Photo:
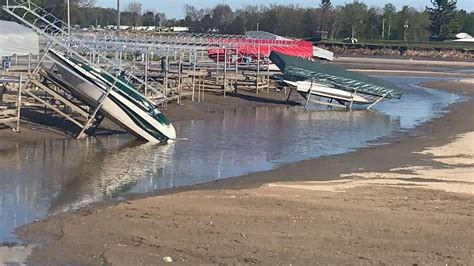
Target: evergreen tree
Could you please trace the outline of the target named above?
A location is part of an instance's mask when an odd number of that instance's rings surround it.
[[[452,20],[456,14],[456,8],[457,0],[431,0],[433,7],[426,7],[427,11],[430,16],[431,24],[429,25],[429,29],[432,35],[437,35],[440,39],[444,39],[448,37],[453,33],[459,29],[460,25],[455,21]]]
[[[328,32],[331,31],[331,27],[333,23],[333,14],[334,8],[332,5],[331,0],[321,0],[320,6],[321,10],[320,19],[320,25],[318,25],[318,29],[324,31]]]
[[[332,5],[331,0],[321,0],[320,7],[324,10],[332,11],[333,10],[333,6]]]

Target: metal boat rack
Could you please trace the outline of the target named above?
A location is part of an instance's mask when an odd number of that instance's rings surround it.
[[[99,125],[103,118],[98,112],[102,104],[102,102],[107,96],[113,86],[103,93],[96,108],[92,112],[88,112],[86,108],[79,102],[71,100],[70,85],[64,80],[43,66],[46,57],[54,61],[54,58],[48,57],[48,53],[52,48],[62,50],[79,58],[94,67],[101,68],[95,64],[78,52],[79,51],[69,44],[73,41],[79,44],[79,40],[69,36],[68,41],[64,42],[58,39],[57,36],[67,34],[60,26],[66,24],[63,22],[29,1],[15,1],[15,5],[10,5],[8,0],[2,9],[34,30],[44,38],[48,40],[48,45],[44,50],[35,69],[29,74],[27,79],[18,90],[31,97],[36,101],[54,111],[81,128],[78,138],[83,137],[86,130]],[[115,62],[107,58],[100,53],[93,49],[88,49],[109,64],[107,69],[102,69],[106,74],[116,78],[124,73],[129,80],[134,80],[144,83],[140,79],[122,69],[113,75],[108,72],[108,68],[111,68],[118,66]],[[45,99],[52,98],[71,111],[71,114],[67,113]],[[32,86],[43,92],[43,97],[39,96],[27,88]],[[167,98],[157,90],[153,89],[159,95],[162,100]],[[73,116],[72,113],[77,114],[83,121]],[[69,97],[65,96],[66,93]]]

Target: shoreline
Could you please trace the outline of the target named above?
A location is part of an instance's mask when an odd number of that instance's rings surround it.
[[[413,65],[411,60],[359,58],[350,57],[335,63],[349,68],[356,68],[371,75],[396,76],[422,76],[427,73],[452,79],[427,81],[419,85],[455,92],[468,98],[468,102],[458,102],[446,108],[447,112],[408,131],[401,131],[371,142],[375,144],[346,153],[326,156],[281,165],[274,169],[187,187],[174,188],[152,193],[130,195],[126,200],[101,202],[79,210],[60,214],[18,228],[17,233],[28,246],[0,247],[0,263],[12,255],[19,256],[14,260],[22,263],[33,252],[28,262],[39,264],[103,264],[110,261],[114,264],[155,263],[166,253],[184,263],[259,263],[313,263],[310,250],[304,250],[303,255],[282,248],[286,246],[296,249],[296,243],[318,246],[321,250],[318,255],[323,263],[353,263],[357,260],[362,263],[395,262],[391,256],[375,259],[378,253],[391,252],[389,247],[370,254],[370,247],[375,245],[374,239],[364,242],[365,234],[358,234],[357,244],[367,244],[362,256],[355,256],[358,250],[346,252],[327,250],[313,237],[299,242],[294,239],[284,239],[287,228],[278,227],[282,234],[276,239],[272,231],[254,222],[266,220],[266,226],[280,219],[288,220],[287,226],[302,222],[298,211],[302,205],[314,210],[318,217],[306,212],[311,219],[296,227],[294,233],[303,239],[309,228],[324,226],[328,231],[328,240],[339,237],[338,229],[351,233],[359,228],[333,228],[322,219],[347,208],[347,203],[359,202],[361,206],[351,204],[349,212],[357,218],[355,222],[364,228],[370,221],[358,216],[358,213],[377,213],[390,216],[393,209],[403,205],[407,208],[397,214],[407,219],[424,220],[410,215],[410,208],[418,210],[432,206],[428,199],[438,199],[436,204],[449,205],[469,223],[473,222],[472,215],[466,215],[465,210],[473,200],[472,195],[453,193],[421,188],[439,180],[422,180],[417,176],[431,174],[439,176],[450,172],[430,172],[429,168],[452,167],[426,153],[428,147],[447,147],[458,140],[467,138],[462,134],[473,130],[474,90],[474,72],[456,72],[456,67],[465,66],[466,62],[420,61]],[[252,108],[260,106],[282,106],[288,94],[278,93],[271,89],[269,93],[264,92],[259,95],[240,89],[238,95],[230,94],[223,102],[221,94],[207,94],[204,103],[192,102],[186,98],[184,105],[170,104],[164,112],[173,122],[181,121],[219,118],[225,109]],[[42,117],[33,112],[22,123],[23,132],[19,134],[1,129],[0,151],[22,144],[73,138],[75,128],[58,117]],[[443,252],[434,252],[425,248],[423,258],[431,262],[474,262],[474,250],[465,247],[460,256],[443,255],[447,247],[438,245]],[[104,121],[100,135],[116,134],[120,129],[108,121]],[[88,235],[89,231],[79,231],[84,217],[96,234],[107,233],[100,238]],[[256,250],[240,249],[249,235],[258,235],[265,240],[251,239]],[[222,246],[213,251],[208,245],[201,245],[206,238]],[[474,242],[472,238],[464,238],[447,225],[452,233],[463,243]],[[265,244],[282,241],[282,246],[272,247],[276,253],[266,250]],[[239,227],[243,223],[260,229],[249,233]],[[335,241],[332,248],[342,250],[347,247],[347,243]],[[413,241],[428,241],[425,235],[414,233]],[[141,261],[128,260],[125,254],[146,258]],[[293,203],[293,209],[281,204],[273,205],[272,201]],[[159,226],[160,234],[145,230],[151,226]],[[132,227],[137,234],[130,235],[120,229]],[[393,227],[407,231],[406,224],[401,222]],[[418,263],[426,260],[394,260],[397,262]],[[238,213],[229,213],[219,205],[224,204]],[[460,167],[469,167],[473,159],[466,154],[467,164]],[[341,214],[340,219],[351,221],[352,216]],[[398,254],[399,258],[412,257],[409,252]],[[275,216],[273,212],[287,212],[294,216],[283,215]],[[109,219],[111,227],[119,226],[118,230],[106,230]],[[388,222],[376,216],[371,218],[382,224]],[[398,230],[382,226],[383,233]],[[400,202],[401,198],[413,200],[413,204]],[[170,229],[174,233],[168,236],[161,228]],[[145,245],[146,253],[141,253],[137,248]],[[81,244],[80,252],[76,255],[77,242]],[[457,158],[459,154],[449,154],[444,156]],[[381,202],[379,206],[371,206],[374,201]],[[324,202],[314,207],[311,202]],[[191,244],[183,243],[189,236]],[[457,229],[466,231],[473,230],[463,227]],[[377,177],[386,175],[389,181]],[[217,204],[210,199],[222,199]],[[253,218],[248,221],[247,210]],[[216,223],[225,225],[214,229]],[[292,94],[292,100],[297,99],[297,94]],[[190,213],[179,213],[184,208]],[[434,213],[423,213],[432,218]],[[427,233],[423,227],[417,229],[422,232]],[[421,221],[428,228],[428,221]],[[179,228],[185,229],[186,233],[180,232]],[[109,243],[118,243],[115,248]],[[227,231],[237,234],[229,236]],[[46,121],[45,126],[37,124]],[[195,203],[203,207],[194,207]],[[93,241],[103,244],[98,246]],[[158,209],[152,210],[163,203]]]
[[[189,198],[200,201],[209,208],[215,207],[216,203],[207,201],[206,197],[222,198],[223,202],[244,198],[254,205],[262,204],[261,197],[268,198],[271,193],[284,193],[276,200],[285,201],[295,200],[295,195],[304,194],[304,198],[309,201],[314,201],[314,194],[299,190],[275,188],[269,188],[266,184],[289,183],[340,179],[342,173],[350,174],[368,172],[385,172],[408,165],[424,165],[430,156],[412,152],[422,152],[427,147],[446,145],[456,139],[459,134],[474,131],[471,111],[474,104],[472,86],[464,85],[464,89],[459,86],[454,90],[459,93],[467,93],[470,99],[465,102],[456,103],[449,107],[449,112],[412,130],[390,137],[390,144],[372,146],[343,154],[320,157],[308,160],[284,165],[276,169],[217,181],[194,186],[169,190],[151,195],[135,195],[124,202],[99,204],[94,207],[82,209],[75,212],[52,217],[38,223],[29,224],[18,229],[19,236],[27,242],[47,242],[33,252],[32,262],[41,263],[86,262],[71,252],[72,240],[90,243],[79,234],[80,226],[76,221],[90,219],[95,223],[104,224],[93,218],[111,213],[120,217],[129,212],[127,205],[139,205],[132,212],[141,212],[142,216],[136,216],[135,220],[149,220],[149,215],[162,215],[158,212],[150,211],[150,205],[159,204],[164,201],[175,208],[160,206],[162,211],[174,212],[182,207],[175,200],[184,197],[182,201],[197,218],[209,211],[200,207],[189,206]],[[209,256],[204,259],[195,256],[197,251],[190,252],[188,245],[184,244],[183,252],[163,251],[168,247],[164,237],[160,243],[159,254],[173,253],[172,258],[186,254],[183,262],[215,263],[219,262],[242,263],[260,262],[293,261],[303,262],[306,260],[286,260],[280,256],[278,260],[264,260],[252,257],[242,258],[243,254],[238,254],[235,260],[214,259],[208,252],[203,252]],[[452,193],[419,189],[413,188],[416,193],[452,198]],[[202,238],[206,238],[207,234],[188,232],[184,234],[177,232],[177,239],[190,236],[194,244]],[[126,241],[136,241],[140,247],[151,232],[143,233],[144,225],[136,228],[140,232],[137,239],[129,239]],[[414,196],[402,188],[381,188],[380,193],[405,193],[410,197]],[[345,193],[355,197],[360,201],[366,191],[357,188]],[[194,224],[185,221],[194,215],[181,214],[178,225],[183,224],[186,229]],[[118,262],[126,256],[107,250],[107,262],[116,258]],[[330,194],[335,192],[324,192],[324,197],[331,199],[328,204],[338,201],[338,197]],[[119,245],[109,250],[130,248],[134,252],[139,252],[128,243]],[[322,261],[331,262],[349,262],[352,260],[333,260],[339,256],[328,256]],[[72,239],[64,240],[64,236],[57,238],[58,232],[70,232]],[[453,81],[442,81],[441,89],[447,89],[453,85]],[[461,195],[455,197],[472,202],[472,196]],[[64,245],[64,250],[58,250],[57,243],[65,241]],[[158,221],[154,223],[168,228],[170,224]],[[66,221],[72,223],[69,231],[64,228]],[[265,215],[253,213],[257,219],[264,219]],[[112,227],[121,225],[122,221],[112,222]],[[82,254],[90,254],[93,249],[85,249]],[[174,214],[167,217],[175,224]],[[465,261],[466,257],[460,260],[450,259],[449,262]],[[233,202],[230,207],[242,209],[242,206],[235,206]],[[60,257],[54,255],[63,252],[67,255]],[[214,223],[204,225],[203,231]],[[216,216],[222,215],[226,210],[221,210]],[[93,262],[99,262],[104,259],[99,257]],[[226,228],[226,230],[234,231],[238,228]],[[260,247],[265,243],[253,243]],[[224,250],[219,249],[217,253],[221,254]],[[377,154],[385,154],[381,159]],[[223,230],[218,230],[219,234],[224,234]],[[93,240],[103,242],[102,238]],[[379,194],[370,195],[380,198]],[[123,237],[129,234],[119,233]],[[321,201],[325,198],[315,197]],[[291,209],[283,209],[291,213]],[[446,260],[439,256],[435,258]],[[110,241],[117,239],[111,237]],[[467,219],[472,222],[472,217]],[[249,195],[261,195],[253,197]],[[233,222],[223,218],[227,222]]]

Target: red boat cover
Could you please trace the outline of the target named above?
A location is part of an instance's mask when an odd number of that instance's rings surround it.
[[[229,47],[221,48],[209,48],[208,52],[210,56],[215,57],[217,53],[221,58],[224,54],[224,49],[226,49],[228,54],[233,54],[237,53],[241,55],[249,55],[255,58],[260,54],[261,57],[269,56],[272,51],[280,52],[288,55],[302,57],[313,57],[313,46],[310,41],[292,40],[278,40],[262,39],[240,38],[210,38],[208,43],[215,43],[220,46],[228,44]]]

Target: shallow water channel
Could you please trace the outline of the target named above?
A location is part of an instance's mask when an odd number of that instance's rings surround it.
[[[0,152],[0,243],[13,243],[17,241],[13,231],[18,226],[49,215],[78,208],[109,199],[119,199],[131,193],[146,193],[165,188],[195,184],[218,179],[246,174],[250,172],[269,170],[285,163],[307,159],[323,155],[342,153],[368,145],[372,141],[397,131],[409,129],[440,114],[444,108],[460,99],[456,94],[414,86],[424,78],[384,77],[401,87],[404,93],[401,100],[382,102],[374,110],[330,111],[325,107],[311,106],[307,111],[300,107],[262,107],[251,109],[226,111],[222,119],[190,121],[174,123],[179,139],[168,145],[152,145],[139,142],[129,135],[120,135],[80,141],[73,139],[22,145],[13,149]]]

